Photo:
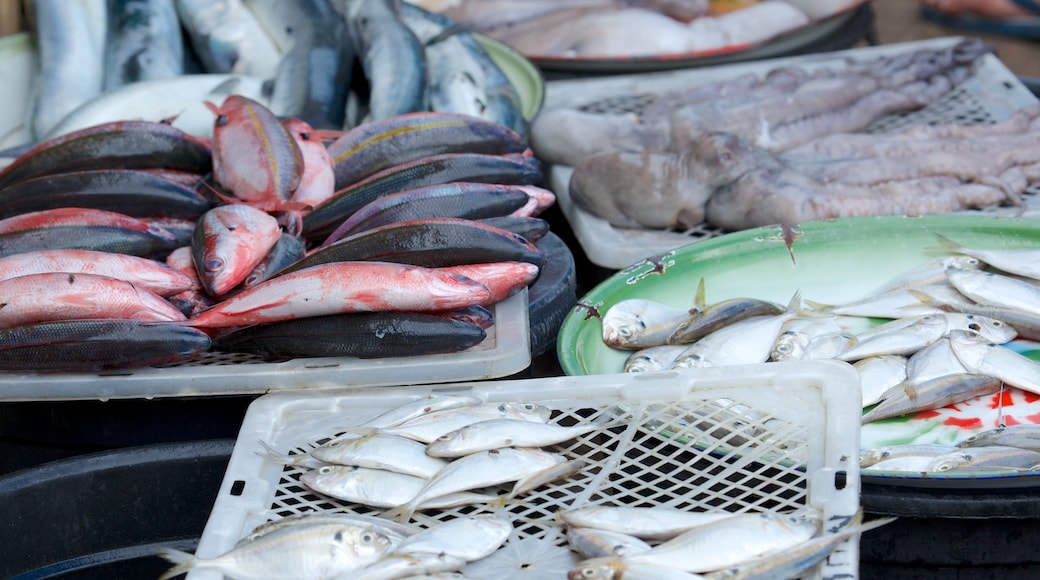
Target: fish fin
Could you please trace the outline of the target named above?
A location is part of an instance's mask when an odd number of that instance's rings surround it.
[[[909,382],[905,382],[903,386],[903,391],[909,398],[912,402],[916,401],[918,396],[918,392],[915,386]]]
[[[703,276],[702,276],[699,281],[697,289],[694,298],[694,306],[691,310],[691,314],[696,308],[696,311],[700,311],[707,307],[706,299],[705,280]]]
[[[282,453],[278,451],[266,442],[258,439],[258,443],[264,448],[264,452],[258,451],[254,452],[259,456],[274,462],[284,465],[296,465],[299,461],[298,457],[306,457],[306,455],[298,456]]]
[[[319,141],[324,143],[333,141],[343,136],[347,132],[342,130],[322,129],[314,129],[311,133],[311,140]]]
[[[955,242],[942,234],[936,233],[935,236],[940,245],[941,249],[960,254],[964,254],[965,247]]]
[[[795,291],[788,303],[786,309],[789,312],[796,312],[800,313],[804,311],[803,303],[800,289]]]
[[[408,523],[415,511],[417,504],[411,501],[407,503],[388,510],[380,516],[387,519],[391,519],[400,523]]]
[[[209,95],[214,95],[229,96],[239,91],[242,84],[242,77],[231,77],[215,86],[214,88],[209,91]]]
[[[197,565],[198,557],[192,554],[164,546],[157,547],[158,556],[174,564],[172,568],[160,576],[158,580],[168,580],[191,570]]]
[[[835,308],[835,305],[818,302],[807,299],[803,299],[802,302],[804,311],[805,307],[820,314],[829,314],[831,310]]]
[[[211,101],[205,100],[207,101],[203,101],[204,106],[208,109],[214,114],[220,116],[219,107]]]

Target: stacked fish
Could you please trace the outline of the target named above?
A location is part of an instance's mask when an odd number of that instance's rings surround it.
[[[5,200],[0,228],[0,270],[6,273],[3,301],[20,307],[3,309],[0,368],[24,370],[94,370],[189,360],[210,348],[274,357],[323,356],[385,357],[458,351],[481,342],[494,319],[486,308],[521,290],[536,278],[545,256],[531,243],[548,230],[547,224],[534,216],[554,202],[551,192],[530,185],[542,178],[539,165],[516,132],[485,119],[452,113],[408,113],[332,134],[329,146],[301,119],[280,120],[262,103],[232,95],[219,106],[209,104],[215,117],[212,141],[196,138],[165,123],[123,121],[94,126],[40,143],[0,172],[0,199]],[[158,287],[140,277],[157,270],[170,279]],[[111,253],[139,256],[131,267]],[[74,257],[52,253],[82,251]]]
[[[209,137],[213,122],[202,101],[222,102],[228,95],[239,95],[264,103],[280,117],[295,117],[318,129],[344,130],[366,122],[418,111],[453,112],[481,117],[525,134],[527,126],[516,89],[472,33],[457,29],[452,21],[417,7],[389,0],[33,0],[34,35],[40,58],[26,134],[37,142],[105,122],[125,119],[168,120],[192,135]],[[353,75],[356,60],[364,75]]]
[[[878,471],[935,472],[977,471],[982,470],[1015,474],[1034,472],[1040,464],[1040,424],[1014,424],[989,429],[963,439],[954,445],[930,444],[911,444],[877,447],[863,450],[860,455],[860,468]]]
[[[966,247],[940,235],[939,242],[949,253],[919,266],[885,283],[862,299],[842,304],[822,304],[794,297],[786,307],[753,298],[737,298],[706,305],[702,286],[689,309],[640,299],[620,301],[603,314],[603,341],[611,347],[634,351],[625,362],[626,372],[650,371],[678,367],[760,363],[770,361],[832,358],[852,363],[860,374],[864,408],[863,423],[935,409],[995,393],[1005,386],[1040,395],[1040,363],[1003,345],[1017,338],[1036,340],[1040,335],[1040,268],[1040,251],[1031,249],[994,250]],[[954,449],[906,449],[919,457],[913,471],[972,470],[981,465],[1011,469],[1031,469],[1038,465],[1035,449],[975,449],[971,455],[934,456]],[[890,319],[882,325],[870,326],[875,319]],[[919,458],[929,454],[930,463]]]
[[[819,514],[811,511],[794,514],[771,512],[755,512],[735,513],[723,511],[694,512],[658,506],[652,508],[607,506],[592,506],[561,511],[558,515],[567,527],[568,544],[585,559],[567,574],[570,580],[608,580],[626,578],[707,578],[715,580],[742,578],[799,578],[824,560],[840,543],[853,536],[891,522],[896,518],[881,518],[862,524],[862,512],[849,526],[819,534]]]
[[[497,550],[508,538],[513,528],[510,521],[494,516],[465,516],[425,529],[370,516],[337,513],[333,514],[310,514],[286,518],[261,525],[229,551],[213,558],[205,558],[163,547],[159,554],[176,565],[159,578],[171,578],[192,570],[208,570],[220,572],[231,578],[293,578],[371,580],[401,578],[459,569],[468,562],[478,560]]]

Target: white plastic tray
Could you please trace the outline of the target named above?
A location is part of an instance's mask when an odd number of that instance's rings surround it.
[[[634,501],[692,509],[723,509],[731,511],[789,511],[807,506],[821,509],[826,527],[843,526],[859,507],[859,430],[847,427],[858,423],[860,400],[858,375],[850,365],[835,361],[810,361],[644,373],[492,381],[446,385],[271,394],[257,399],[248,409],[221,487],[195,554],[211,558],[230,549],[260,523],[307,512],[373,513],[371,509],[319,496],[303,487],[298,480],[305,467],[285,466],[262,456],[261,440],[281,453],[303,453],[325,442],[350,425],[359,424],[384,411],[432,393],[471,394],[490,402],[513,401],[538,402],[554,410],[552,421],[564,424],[601,418],[627,419],[622,426],[582,437],[548,449],[587,462],[581,473],[566,481],[550,484],[506,505],[416,513],[419,525],[431,525],[462,514],[506,513],[523,523],[494,558],[567,558],[566,540],[553,517],[557,509],[594,504],[623,505]],[[858,540],[849,540],[820,569],[824,578],[855,578],[858,572]],[[732,425],[734,411],[742,407],[761,415],[753,419],[741,415],[745,435],[771,419],[765,433],[757,433],[746,441],[708,436]],[[698,415],[698,426],[662,428],[661,419],[674,420],[675,413]],[[220,578],[219,573],[199,571],[188,574],[194,580]]]
[[[256,356],[231,353],[206,353],[197,360],[175,366],[147,367],[95,373],[26,373],[0,372],[0,401],[29,401],[144,398],[179,396],[262,394],[272,391],[437,383],[505,377],[525,369],[531,362],[527,289],[494,306],[495,322],[481,343],[461,352],[435,355],[365,359],[346,357],[301,358],[282,362],[266,362]]]
[[[827,53],[673,72],[665,74],[628,75],[605,78],[553,81],[547,83],[544,110],[555,108],[573,108],[596,112],[639,112],[657,94],[730,78],[749,73],[761,74],[780,66],[796,65],[811,70],[822,68],[840,68],[843,59],[853,58],[858,60],[928,48],[951,45],[963,39],[957,36]],[[706,223],[685,232],[615,227],[605,220],[576,207],[569,196],[568,184],[574,169],[564,166],[553,166],[549,173],[550,187],[557,196],[557,202],[589,260],[596,265],[610,269],[622,269],[644,258],[724,233]],[[984,124],[1006,119],[1015,111],[1037,102],[1037,98],[994,55],[985,55],[976,73],[937,103],[914,113],[889,116],[879,120],[867,130],[871,132],[891,132],[911,125],[944,122],[956,122],[964,124]],[[1027,206],[1032,213],[1040,210],[1040,184],[1033,184],[1026,193]],[[992,209],[985,213],[1008,214],[1016,210]]]

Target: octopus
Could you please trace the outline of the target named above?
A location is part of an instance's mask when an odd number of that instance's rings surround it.
[[[990,50],[982,41],[967,39],[945,48],[920,50],[891,57],[846,62],[843,68],[809,72],[798,67],[779,67],[762,76],[747,75],[662,95],[649,104],[640,115],[606,115],[571,109],[552,109],[537,118],[532,129],[532,147],[543,161],[574,167],[569,193],[577,205],[619,227],[688,229],[704,223],[728,231],[775,224],[795,224],[810,220],[863,215],[921,215],[1003,205],[1022,205],[1021,194],[1031,182],[1040,181],[1040,105],[1027,108],[996,124],[915,126],[897,133],[877,134],[860,132],[885,115],[916,110],[937,102],[971,75],[978,60]]]

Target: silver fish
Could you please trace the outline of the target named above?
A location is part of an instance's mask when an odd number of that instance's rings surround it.
[[[895,288],[876,294],[872,294],[864,298],[846,303],[833,305],[807,301],[810,307],[819,312],[840,316],[849,316],[873,318],[890,318],[895,319],[932,313],[937,313],[943,310],[937,306],[923,303],[918,296],[913,293],[912,289],[902,288]]]
[[[937,238],[944,248],[962,254],[973,257],[994,267],[1009,273],[1022,275],[1035,279],[1040,279],[1040,249],[990,249],[974,248],[963,246],[944,236],[937,234]]]
[[[284,517],[266,522],[258,526],[247,536],[239,541],[237,545],[251,542],[264,535],[279,529],[300,524],[340,524],[367,527],[386,536],[395,545],[401,540],[423,530],[417,526],[407,525],[370,515],[336,512],[309,512]]]
[[[623,366],[623,372],[651,372],[669,369],[677,357],[690,346],[683,344],[674,345],[668,344],[659,346],[646,348],[632,353],[626,360]]]
[[[862,404],[866,407],[877,403],[882,400],[884,394],[894,387],[903,383],[907,375],[907,357],[900,355],[880,355],[866,358],[856,361],[853,365],[860,377]]]
[[[175,565],[159,578],[165,580],[192,570],[208,570],[220,572],[227,576],[237,578],[330,578],[362,567],[376,560],[390,549],[391,543],[387,537],[367,527],[340,523],[326,523],[308,524],[302,521],[294,525],[286,526],[262,535],[255,540],[241,545],[217,557],[203,558],[166,547],[159,548],[160,555]]]
[[[955,290],[957,296],[940,296],[932,292],[923,292],[919,293],[922,300],[933,304],[947,311],[952,311],[983,316],[1003,322],[1015,330],[1019,337],[1040,342],[1040,312],[1028,312],[1013,308],[980,304],[971,301]]]
[[[407,521],[415,511],[430,499],[467,490],[488,487],[518,480],[534,472],[540,471],[567,460],[561,455],[533,448],[514,448],[510,447],[475,453],[455,460],[428,481],[418,493],[409,501],[383,515],[402,521]]]
[[[657,301],[645,299],[625,299],[607,309],[602,318],[602,336],[604,344],[611,347],[628,350],[637,350],[666,344],[669,337],[681,323],[690,317],[691,309],[678,308]]]
[[[971,436],[957,443],[956,446],[960,448],[994,446],[1005,446],[1040,451],[1040,425],[1032,424],[1018,424],[990,429]]]
[[[416,553],[412,554],[399,554],[393,553],[386,556],[360,570],[355,571],[348,577],[342,580],[387,580],[401,578],[427,578],[431,574],[460,569],[466,564],[464,560],[444,554]]]
[[[1040,312],[1040,288],[1027,282],[1011,277],[984,271],[960,271],[950,270],[947,275],[953,285],[963,294],[978,303],[1017,309],[1033,313]]]
[[[459,517],[434,526],[410,537],[395,546],[392,552],[400,554],[428,553],[443,554],[469,562],[481,559],[491,554],[503,545],[513,531],[513,521],[505,517],[493,515]]]
[[[430,443],[445,434],[465,426],[484,420],[500,418],[512,418],[542,423],[547,422],[551,414],[551,410],[539,404],[516,402],[506,402],[502,403],[485,403],[480,405],[447,410],[430,413],[395,426],[382,429],[384,433],[404,436],[426,443]]]
[[[181,24],[188,34],[196,53],[207,70],[212,73],[231,73],[244,75],[262,80],[272,79],[275,75],[282,53],[259,24],[254,16],[241,0],[176,0],[176,6]]]
[[[913,413],[942,407],[997,392],[1001,387],[1001,381],[991,375],[968,373],[958,373],[934,378],[912,385],[908,385],[905,391],[889,396],[863,416],[860,423],[864,424],[881,419],[906,415]]]
[[[925,381],[944,376],[969,372],[955,355],[948,337],[944,337],[913,354],[908,360],[906,365],[907,387],[912,388]]]
[[[585,425],[565,426],[506,418],[500,418],[476,422],[440,436],[426,447],[426,453],[433,457],[455,458],[481,451],[504,447],[540,447],[557,444],[605,427],[597,425]]]
[[[369,427],[377,427],[382,428],[396,426],[421,416],[439,411],[479,405],[484,401],[476,397],[465,395],[435,395],[431,394],[390,409],[365,421],[362,425]]]
[[[747,297],[741,297],[710,304],[701,309],[691,310],[686,320],[681,323],[668,338],[668,344],[691,344],[708,335],[720,329],[746,319],[760,316],[779,315],[785,312],[783,307],[773,302]]]
[[[184,50],[179,18],[173,0],[115,0],[110,2],[108,37],[106,44],[104,90],[109,91],[137,81],[176,77],[184,73]]]
[[[897,289],[920,288],[947,282],[946,273],[951,268],[955,269],[978,270],[984,266],[978,258],[966,255],[955,255],[938,257],[903,272],[890,279],[870,293],[875,295]]]
[[[602,529],[629,534],[645,540],[658,540],[671,538],[685,531],[732,517],[733,513],[722,511],[691,511],[663,506],[648,508],[621,506],[587,506],[559,511],[556,517],[569,526]]]
[[[861,450],[859,457],[860,468],[870,467],[887,460],[908,457],[920,457],[931,458],[955,450],[954,446],[934,444],[910,444],[906,445],[895,445]]]
[[[585,465],[584,461],[576,459],[554,465],[527,475],[519,479],[515,482],[508,495],[503,498],[502,503],[541,487],[551,482],[572,477],[581,471]]]
[[[909,355],[942,338],[947,330],[946,320],[940,314],[930,314],[905,319],[899,319],[879,326],[859,335],[857,344],[841,354],[836,358],[846,361],[854,361],[869,357],[888,354]]]
[[[1010,349],[985,340],[973,331],[955,331],[950,334],[950,341],[953,351],[962,364],[971,372],[987,374],[996,378],[1007,384],[1040,395],[1040,363]]]
[[[582,562],[576,567],[568,571],[567,580],[615,580],[619,579],[630,580],[704,580],[704,575],[687,572],[670,567],[631,561],[632,559],[613,556],[594,558]]]
[[[741,514],[690,530],[656,546],[649,551],[627,557],[628,561],[664,566],[689,572],[699,573],[718,570],[757,558],[791,549],[813,537],[818,531],[818,522],[805,518],[769,512]]]
[[[419,477],[378,469],[350,466],[327,465],[304,473],[299,480],[309,489],[340,500],[380,508],[391,508],[409,501],[424,488],[428,480]],[[443,508],[491,501],[498,497],[493,495],[459,492],[426,499],[419,506],[423,508]]]
[[[756,316],[744,319],[714,331],[691,344],[688,349],[679,355],[673,363],[673,368],[682,368],[764,363],[768,360],[774,343],[785,323],[799,315],[800,294],[796,292],[786,310],[780,314]]]
[[[934,456],[917,455],[908,455],[910,456],[896,457],[883,460],[870,466],[861,468],[862,470],[916,473],[924,473],[930,470],[931,464],[935,458]]]
[[[426,446],[422,443],[405,437],[380,433],[376,433],[356,438],[333,440],[311,451],[310,456],[317,460],[330,464],[376,468],[424,478],[430,478],[446,465],[448,461],[426,454]]]
[[[1040,464],[1040,452],[1015,447],[995,446],[959,449],[950,453],[935,457],[930,465],[928,471],[942,472],[973,471],[985,469],[1013,469],[1028,470],[1037,468]]]
[[[651,550],[651,545],[636,536],[615,531],[592,528],[567,526],[566,535],[568,543],[573,550],[585,558],[596,558],[612,556],[622,557]]]

